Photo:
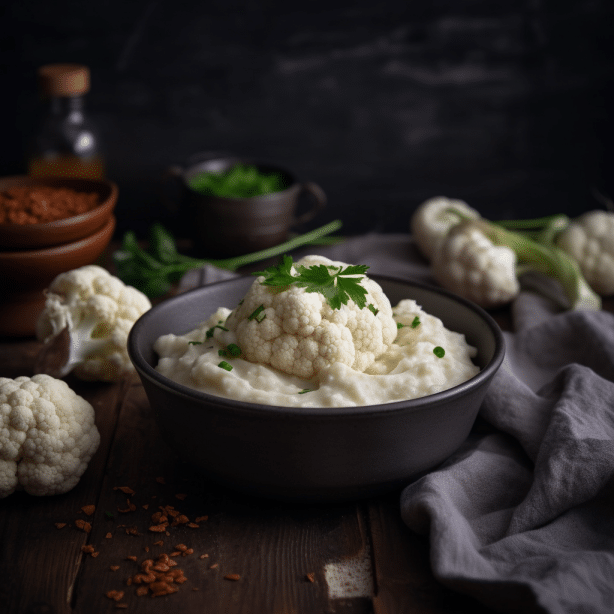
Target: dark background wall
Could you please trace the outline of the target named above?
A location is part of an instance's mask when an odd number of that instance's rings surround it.
[[[120,185],[119,232],[133,227],[142,232],[155,219],[172,222],[161,203],[162,176],[167,167],[201,151],[221,151],[257,157],[289,167],[299,178],[318,182],[329,196],[328,210],[310,226],[341,216],[347,232],[406,231],[410,214],[423,199],[439,194],[465,199],[490,218],[524,217],[564,211],[573,215],[597,206],[592,189],[612,195],[613,80],[612,43],[614,4],[609,0],[448,0],[416,1],[330,0],[253,2],[186,0],[110,0],[104,3],[63,0],[50,2],[24,0],[0,9],[0,68],[3,112],[0,121],[0,175],[24,172],[25,146],[40,110],[35,75],[37,66],[51,62],[80,62],[90,65],[93,80],[87,107],[101,128],[108,156],[108,175]]]

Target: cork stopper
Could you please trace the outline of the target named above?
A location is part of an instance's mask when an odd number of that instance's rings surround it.
[[[74,96],[84,94],[89,91],[90,83],[90,76],[88,67],[83,65],[73,64],[49,64],[39,68],[38,72],[39,84],[42,94],[48,96]]]

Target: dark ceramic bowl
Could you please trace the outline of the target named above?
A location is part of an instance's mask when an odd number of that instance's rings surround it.
[[[12,187],[40,187],[69,188],[78,192],[98,193],[99,205],[85,213],[50,222],[31,224],[16,224],[0,223],[0,250],[32,249],[50,247],[64,244],[88,237],[105,226],[112,215],[117,202],[118,190],[116,183],[106,180],[96,180],[72,178],[34,178],[26,176],[0,177],[0,192]]]
[[[111,216],[102,227],[84,238],[51,247],[28,250],[0,251],[0,335],[14,337],[34,336],[37,318],[44,306],[45,298],[44,291],[55,277],[60,273],[93,263],[102,255],[112,238],[116,224],[115,216]]]
[[[494,320],[476,305],[445,291],[418,284],[373,275],[394,305],[403,298],[412,298],[428,312],[440,318],[449,329],[466,334],[467,341],[479,350],[475,360],[482,370],[474,378],[449,390],[418,399],[372,406],[339,408],[296,408],[269,406],[229,400],[193,390],[168,379],[154,369],[158,359],[151,347],[158,337],[168,333],[183,334],[193,329],[219,306],[235,307],[255,278],[239,278],[202,287],[162,302],[143,315],[132,328],[128,343],[129,353],[143,384],[154,415],[169,443],[181,456],[213,480],[244,492],[266,497],[311,501],[325,501],[362,498],[400,487],[435,467],[456,451],[469,434],[488,386],[500,366],[505,352],[503,335]]]

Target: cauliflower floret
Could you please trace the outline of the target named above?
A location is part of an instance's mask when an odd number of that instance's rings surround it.
[[[375,281],[363,276],[360,283],[367,290],[366,299],[368,307],[360,308],[351,300],[337,309],[332,309],[324,295],[319,292],[307,292],[305,288],[292,285],[282,289],[261,284],[263,277],[257,278],[238,307],[231,313],[224,326],[234,333],[245,358],[256,363],[267,364],[287,374],[309,379],[326,367],[338,362],[362,373],[391,345],[397,335],[397,327],[392,315],[391,305],[381,288]],[[329,267],[348,267],[345,263],[333,261],[321,256],[306,256],[293,266],[293,275],[299,266],[323,265]]]
[[[463,200],[449,198],[442,196],[437,196],[424,201],[413,214],[410,221],[410,229],[418,247],[421,253],[430,261],[434,258],[440,244],[451,229],[462,221],[461,217],[451,210],[459,212],[466,219],[480,219],[480,214]]]
[[[587,281],[594,290],[604,296],[614,295],[614,212],[596,210],[585,213],[574,221],[556,237],[556,244],[577,261],[582,273]]]
[[[516,273],[516,253],[507,246],[493,244],[478,228],[468,224],[460,224],[452,229],[440,246],[434,257],[432,264],[433,275],[442,286],[467,298],[484,307],[493,307],[506,304],[516,297],[520,288]]]
[[[95,416],[93,406],[77,394],[63,381],[44,374],[39,374],[32,377],[21,376],[15,379],[0,378],[0,498],[6,497],[20,488],[33,495],[50,495],[68,492],[77,484],[100,443],[100,436],[94,421]]]
[[[37,370],[62,378],[72,371],[78,377],[85,380],[116,381],[134,369],[127,352],[127,338],[133,324],[140,316],[151,308],[151,302],[142,292],[125,284],[100,266],[89,265],[58,275],[48,287],[45,307],[38,319],[36,332],[38,339],[46,344],[46,349],[51,348],[68,333],[67,350],[60,366],[47,364]]]

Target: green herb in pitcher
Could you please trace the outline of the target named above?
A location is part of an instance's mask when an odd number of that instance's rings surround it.
[[[190,188],[200,193],[232,198],[251,197],[259,196],[283,190],[287,187],[282,174],[277,172],[263,172],[254,165],[240,164],[235,165],[228,170],[221,173],[209,172],[200,173],[189,179],[188,184]]]

